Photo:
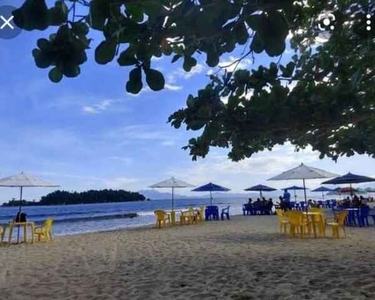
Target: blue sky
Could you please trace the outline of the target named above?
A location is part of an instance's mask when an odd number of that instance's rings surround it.
[[[266,179],[282,171],[296,166],[302,162],[340,174],[350,171],[371,176],[375,175],[374,160],[366,156],[358,156],[340,159],[337,164],[328,159],[320,160],[317,154],[308,149],[296,154],[290,145],[278,147],[272,152],[265,152],[238,163],[230,162],[226,157],[226,150],[212,149],[207,158],[193,163],[187,152],[180,150],[195,133],[171,128],[166,122],[171,113],[184,106],[187,95],[196,91],[208,81],[206,74],[211,70],[204,65],[204,60],[190,73],[185,73],[179,64],[170,64],[171,57],[153,61],[156,67],[165,73],[167,81],[166,89],[161,92],[152,92],[146,89],[137,97],[126,94],[125,87],[129,69],[121,68],[114,63],[106,66],[96,65],[93,60],[93,51],[88,52],[89,62],[83,67],[80,77],[73,79],[64,79],[59,85],[48,81],[48,70],[42,70],[35,67],[31,52],[35,46],[37,38],[48,36],[47,32],[24,33],[12,40],[0,40],[0,105],[0,150],[0,176],[4,177],[24,171],[61,185],[63,190],[79,190],[110,188],[117,189],[141,190],[153,183],[174,176],[197,185],[212,181],[229,187],[236,192],[255,184],[265,183],[278,188],[295,182],[266,182]],[[26,200],[37,199],[51,190],[44,189],[28,189],[25,194]],[[18,195],[17,190],[5,188],[0,190],[0,203]],[[258,56],[255,65],[270,61],[266,56]],[[0,1],[1,4],[15,5],[21,1]],[[94,47],[100,40],[100,35],[94,35]],[[222,60],[223,65],[234,58],[227,56]],[[251,67],[252,61],[246,60],[242,66]],[[311,181],[310,187],[319,186],[319,181]],[[284,59],[291,54],[285,53]]]

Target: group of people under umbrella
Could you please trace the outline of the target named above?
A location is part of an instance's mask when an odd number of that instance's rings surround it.
[[[331,184],[335,185],[346,184],[350,184],[350,189],[352,189],[352,184],[370,182],[375,182],[374,178],[349,173],[343,176],[339,176],[336,174],[312,167],[302,164],[297,167],[289,170],[267,180],[302,180],[303,187],[293,186],[283,189],[286,190],[293,190],[295,199],[297,198],[296,194],[296,190],[303,190],[305,203],[307,204],[306,184],[306,180],[315,179],[320,179],[333,178],[333,179],[323,182],[323,184]],[[172,188],[172,208],[171,215],[172,223],[175,223],[174,199],[174,189],[179,188],[186,188],[193,187],[193,185],[178,179],[172,178],[150,186],[152,188]],[[230,189],[210,182],[210,183],[203,185],[192,190],[196,192],[210,192],[210,204],[212,207],[212,201],[213,199],[212,192],[225,192],[230,191]],[[245,189],[245,191],[256,191],[260,192],[260,198],[262,198],[262,193],[265,192],[275,191],[277,189],[263,185],[258,185]],[[324,200],[324,193],[332,191],[334,190],[323,186],[322,186],[311,191],[314,192],[321,192]]]

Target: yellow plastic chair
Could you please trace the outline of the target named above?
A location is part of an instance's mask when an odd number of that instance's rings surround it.
[[[290,224],[290,236],[295,237],[298,230],[300,233],[301,238],[303,238],[305,234],[306,230],[309,235],[311,231],[311,224],[308,219],[308,218],[305,217],[301,211],[299,211],[291,210],[286,212],[286,215],[289,220]]]
[[[180,220],[180,225],[189,225],[194,223],[195,221],[194,214],[194,210],[191,206],[188,211],[181,211]]]
[[[200,206],[199,208],[195,210],[194,218],[197,223],[200,223],[204,221],[204,206]]]
[[[290,222],[282,209],[276,209],[276,213],[279,219],[280,231],[280,233],[287,233],[287,226],[290,225]]]
[[[33,234],[38,236],[38,241],[41,241],[41,237],[42,238],[47,241],[48,239],[52,240],[52,227],[53,219],[51,218],[47,218],[43,225],[35,227],[34,230]]]
[[[164,227],[168,224],[169,225],[171,225],[171,219],[170,214],[169,214],[162,210],[155,210],[154,213],[157,219],[156,222],[156,227],[159,228]]]
[[[312,220],[312,226],[314,226],[314,225],[318,227],[319,234],[323,236],[325,236],[325,226],[324,209],[318,208],[310,208],[309,207],[308,212],[319,213],[319,215],[310,215],[310,216]]]
[[[326,221],[326,225],[331,226],[332,228],[332,237],[335,238],[339,238],[339,230],[341,227],[344,233],[344,237],[346,237],[345,222],[346,219],[348,214],[348,211],[340,211],[335,214],[335,219],[334,217],[333,222],[329,222],[328,220],[332,220],[332,217],[331,219],[327,218]]]

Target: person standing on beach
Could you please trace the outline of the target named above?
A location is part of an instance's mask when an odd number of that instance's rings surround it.
[[[285,203],[288,208],[289,210],[290,208],[290,200],[291,196],[289,192],[287,191],[289,190],[285,190],[284,192],[283,199]]]

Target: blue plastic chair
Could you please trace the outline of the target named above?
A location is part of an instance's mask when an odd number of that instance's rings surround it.
[[[208,220],[219,220],[219,207],[217,206],[206,206],[205,213],[205,219]]]
[[[331,205],[330,200],[325,200],[325,207],[327,208],[331,208]]]
[[[318,201],[317,202],[319,206],[319,208],[324,208],[324,206],[323,201],[320,200]]]
[[[369,222],[368,219],[370,211],[370,207],[368,206],[362,206],[358,212],[357,219],[358,217],[358,223],[359,227],[369,226]]]
[[[224,220],[224,216],[226,216],[227,220],[230,220],[229,211],[230,206],[227,207],[222,209],[221,216],[221,220]]]

